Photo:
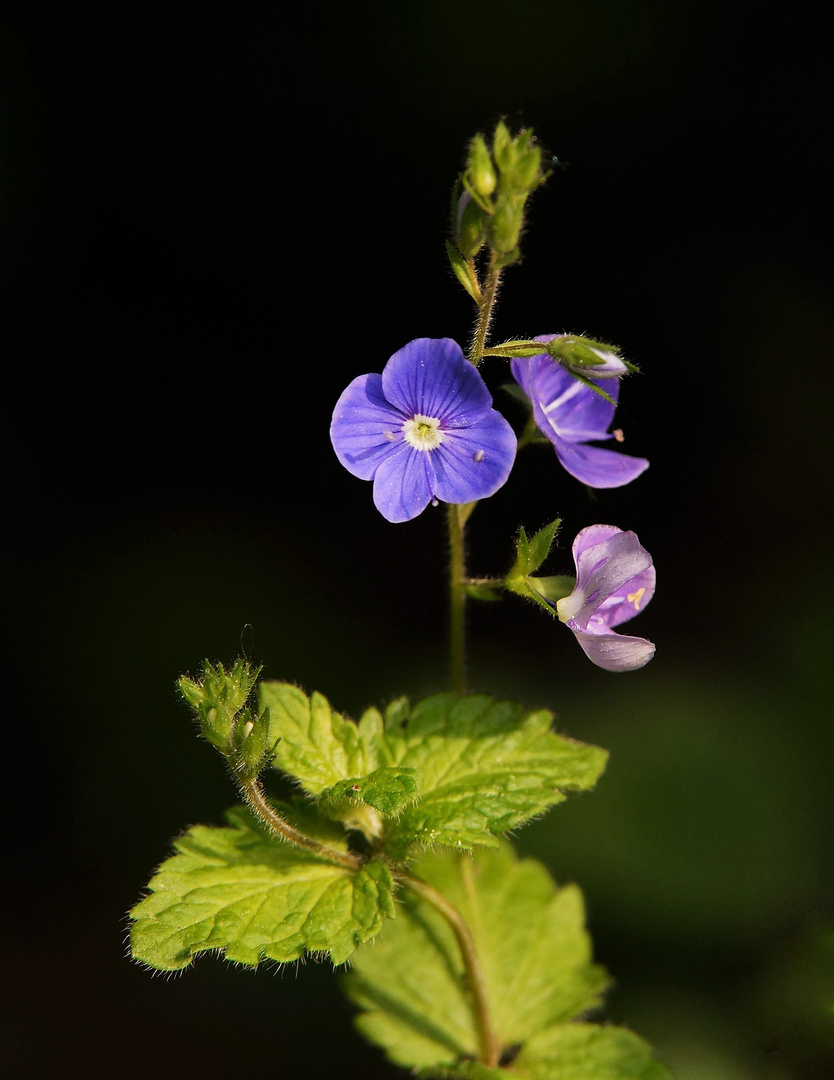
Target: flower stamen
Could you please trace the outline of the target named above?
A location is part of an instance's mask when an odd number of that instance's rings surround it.
[[[404,422],[402,429],[404,439],[414,449],[422,451],[432,451],[444,441],[444,435],[440,428],[440,420],[420,414],[415,414],[412,418]]]

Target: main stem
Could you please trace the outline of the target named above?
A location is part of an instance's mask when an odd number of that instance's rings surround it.
[[[499,1064],[501,1047],[490,1021],[485,981],[470,929],[460,912],[437,890],[426,882],[407,874],[397,874],[398,880],[409,888],[438,911],[445,919],[453,931],[460,950],[473,1003],[473,1010],[477,1028],[482,1062],[488,1067],[495,1067]]]
[[[481,300],[470,352],[468,359],[477,367],[481,361],[486,343],[500,280],[501,270],[496,264],[495,254],[491,255],[486,284],[481,292]]]
[[[449,505],[447,515],[449,542],[450,661],[451,690],[461,696],[465,690],[465,614],[466,596],[465,543],[464,532],[466,522],[476,503],[461,505]],[[494,255],[491,255],[486,284],[480,292],[481,298],[470,353],[468,359],[476,368],[480,364],[486,343],[499,284],[501,271]]]
[[[464,534],[465,523],[461,511],[465,508],[449,504],[447,511],[447,516],[449,539],[449,592],[450,614],[450,662],[451,688],[454,693],[461,695],[465,692],[465,609],[466,595],[464,591],[465,563]]]

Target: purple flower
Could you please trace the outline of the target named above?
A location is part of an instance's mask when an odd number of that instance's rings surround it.
[[[509,423],[492,408],[492,398],[476,368],[466,360],[459,346],[450,339],[414,339],[391,357],[381,374],[367,374],[353,380],[335,406],[330,430],[331,440],[339,461],[352,475],[374,482],[373,495],[375,506],[389,522],[408,521],[422,512],[431,500],[463,504],[493,495],[507,480],[515,458],[517,442]]]
[[[534,419],[537,427],[554,445],[557,457],[567,472],[592,488],[619,487],[631,481],[648,468],[649,461],[602,448],[587,445],[590,441],[611,439],[608,428],[614,418],[615,405],[598,395],[547,354],[541,354],[526,359],[514,358],[511,363],[512,374],[532,403]],[[607,377],[602,388],[617,402],[619,379]],[[557,335],[549,335],[535,340],[550,340]]]
[[[572,593],[557,602],[558,617],[571,629],[586,654],[595,664],[609,671],[627,671],[643,667],[655,654],[655,645],[646,639],[618,634],[613,628],[633,617],[652,599],[655,587],[655,573],[651,556],[641,545],[636,535],[608,525],[594,525],[580,531],[572,546],[577,575],[576,585]]]

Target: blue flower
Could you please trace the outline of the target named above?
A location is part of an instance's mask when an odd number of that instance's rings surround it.
[[[651,557],[634,534],[609,525],[594,525],[581,530],[572,545],[577,574],[576,586],[571,594],[557,602],[558,616],[572,631],[586,654],[597,666],[616,672],[642,668],[655,654],[655,645],[646,639],[619,634],[614,628],[633,617],[647,605],[655,592],[655,571]]]
[[[511,363],[512,374],[531,402],[536,426],[553,443],[558,460],[571,475],[593,488],[609,488],[621,486],[631,481],[648,468],[649,461],[586,444],[591,441],[611,439],[608,428],[612,421],[616,406],[600,396],[573,375],[548,354],[539,354],[526,359],[514,358]],[[608,376],[601,387],[617,402],[619,379]],[[551,340],[552,335],[535,340]]]
[[[433,500],[460,505],[493,495],[506,481],[514,463],[517,441],[510,425],[492,406],[492,398],[476,368],[466,360],[459,346],[451,339],[415,339],[391,357],[381,374],[367,374],[354,379],[337,401],[329,434],[339,462],[353,475],[373,482],[373,499],[378,510],[391,523],[414,519]]]

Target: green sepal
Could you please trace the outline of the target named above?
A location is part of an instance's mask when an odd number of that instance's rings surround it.
[[[622,351],[619,346],[574,334],[566,334],[554,338],[549,342],[545,343],[545,350],[556,359],[566,359],[581,366],[586,364],[597,365],[605,362],[597,356],[591,353],[590,349],[599,349],[619,357]]]
[[[232,760],[236,770],[243,779],[254,779],[269,765],[275,751],[275,742],[271,740],[269,712],[268,708],[255,717],[247,708],[239,715],[234,734],[235,753]]]
[[[575,577],[568,575],[556,575],[541,577],[528,577],[527,581],[534,591],[545,600],[554,605],[560,600],[570,595],[574,590],[576,583]]]
[[[204,737],[224,753],[230,750],[239,714],[244,707],[261,669],[239,658],[228,672],[221,663],[213,666],[208,660],[204,661],[202,679],[192,679],[183,675],[178,681],[179,691],[194,712]]]
[[[342,820],[350,816],[351,810],[359,804],[365,804],[387,816],[397,816],[418,794],[417,772],[411,768],[382,767],[365,776],[346,779],[320,793],[318,804],[321,811],[331,817]]]
[[[467,262],[451,242],[446,240],[446,249],[450,264],[460,283],[476,303],[480,304],[481,300],[480,290],[476,289],[476,285],[472,278]]]
[[[595,393],[611,404],[616,406],[617,403],[612,396],[589,378],[573,369],[570,369],[571,376],[582,383],[589,388]]]
[[[582,894],[574,884],[558,888],[540,862],[517,858],[508,844],[502,843],[496,851],[480,851],[473,857],[431,852],[414,864],[413,873],[430,884],[458,909],[470,927],[482,970],[492,1026],[503,1049],[525,1044],[541,1031],[554,1025],[569,1026],[571,1021],[597,1005],[608,982],[606,971],[592,962],[590,940],[584,926]],[[460,952],[450,928],[436,910],[405,887],[401,894],[397,920],[388,924],[372,948],[357,950],[345,985],[350,998],[363,1010],[356,1023],[366,1037],[382,1046],[391,1060],[405,1067],[429,1069],[434,1076],[438,1066],[472,1069],[465,1059],[478,1057],[479,1043]],[[486,1079],[490,1072],[449,1073]]]
[[[495,587],[480,583],[469,583],[464,586],[463,590],[467,596],[473,599],[481,601],[493,602],[500,601],[501,597]]]
[[[131,948],[133,958],[158,970],[173,971],[188,966],[200,952],[221,951],[226,959],[254,968],[263,959],[286,963],[307,954],[328,956],[334,964],[343,964],[359,945],[376,936],[385,918],[394,915],[393,882],[386,865],[375,859],[355,871],[328,862],[307,851],[275,839],[262,828],[245,808],[239,807],[228,812],[229,828],[196,826],[175,841],[176,854],[163,862],[149,883],[149,894],[132,909]]]

